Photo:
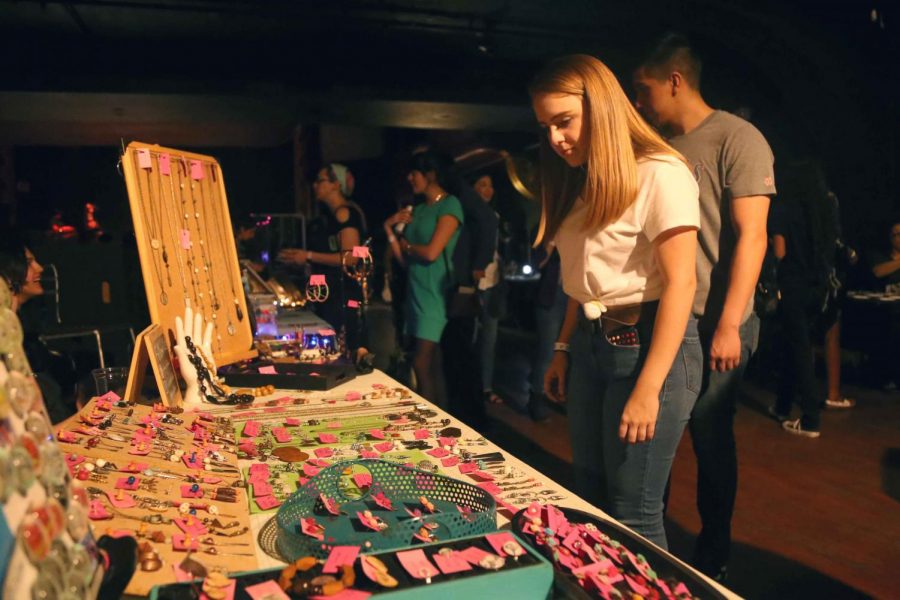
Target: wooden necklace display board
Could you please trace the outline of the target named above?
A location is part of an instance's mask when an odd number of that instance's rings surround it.
[[[122,167],[125,178],[151,320],[171,346],[175,340],[175,318],[184,317],[187,306],[202,315],[205,323],[213,323],[212,352],[215,363],[221,366],[254,357],[253,340],[221,168],[216,160],[209,156],[133,141],[127,147],[122,157]],[[133,399],[140,391],[144,372],[133,369],[129,374],[128,396]],[[154,354],[149,336],[143,336],[140,344],[136,344],[134,365],[143,362],[137,358],[139,353]],[[159,370],[155,370],[160,389],[166,389]]]

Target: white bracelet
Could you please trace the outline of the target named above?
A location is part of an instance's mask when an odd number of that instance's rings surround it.
[[[568,353],[570,352],[570,343],[556,342],[554,344],[554,352],[558,351]]]

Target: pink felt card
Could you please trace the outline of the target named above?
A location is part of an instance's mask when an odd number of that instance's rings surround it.
[[[451,456],[441,460],[441,465],[447,468],[455,466],[460,463],[460,458],[456,456]]]
[[[334,451],[332,448],[322,447],[323,448],[318,448],[314,450],[315,455],[319,458],[328,458],[334,455]]]
[[[163,175],[171,175],[171,162],[170,155],[166,153],[162,153],[158,155],[158,161],[160,173]]]
[[[478,464],[473,462],[467,463],[462,463],[457,466],[458,469],[461,474],[468,474],[474,472],[478,470]]]
[[[57,436],[58,441],[69,443],[76,442],[78,438],[76,434],[70,431],[62,430],[62,429],[58,431]]]
[[[329,444],[338,443],[338,439],[336,435],[324,433],[320,433],[318,436],[319,441],[324,444]]]
[[[111,504],[116,508],[130,508],[136,505],[136,502],[132,496],[124,492],[124,490],[119,490],[115,492],[109,491],[105,492]]]
[[[92,520],[102,520],[109,519],[113,516],[106,508],[100,500],[96,499],[90,501],[88,517]]]
[[[250,420],[245,423],[242,433],[243,436],[248,437],[255,437],[259,435],[261,428],[261,422]]]
[[[277,375],[276,368],[272,365],[263,366],[259,367],[258,372],[261,374]]]
[[[190,171],[191,179],[196,180],[202,180],[204,177],[204,172],[203,165],[202,161],[198,160],[190,160]]]
[[[396,552],[395,556],[410,576],[417,579],[423,579],[437,576],[440,572],[435,567],[429,560],[422,549],[416,549],[412,550]]]
[[[494,481],[495,477],[490,473],[483,471],[472,471],[469,475],[481,481]]]
[[[430,438],[432,434],[425,428],[414,431],[414,438],[418,440]]]
[[[334,546],[331,550],[322,571],[324,573],[337,573],[340,567],[344,565],[348,565],[352,566],[355,562],[360,551],[360,546]]]
[[[204,469],[205,466],[202,459],[195,453],[190,454],[192,455],[186,455],[182,456],[182,461],[188,468],[197,470]]]
[[[367,246],[354,246],[352,250],[352,256],[355,258],[367,258],[370,256],[369,247]]]
[[[138,473],[142,472],[148,468],[149,464],[145,463],[129,462],[120,470],[126,473]]]
[[[320,469],[308,463],[303,465],[303,473],[309,477],[313,477],[319,473]]]
[[[308,464],[321,468],[328,467],[331,463],[328,461],[324,460],[320,458],[311,458],[307,460]]]
[[[309,285],[317,286],[326,285],[325,275],[321,274],[312,274],[309,279]]]
[[[357,391],[350,391],[345,394],[345,401],[356,401],[362,399],[362,394]]]
[[[505,558],[506,554],[502,549],[503,544],[514,543],[521,546],[513,536],[511,532],[507,531],[501,531],[496,533],[485,535],[486,540],[497,554]]]
[[[189,536],[182,533],[176,533],[172,535],[172,544],[173,550],[180,551],[186,551],[189,549],[193,551],[199,550],[199,540],[194,536]],[[188,543],[190,544],[190,548],[188,548]]]
[[[198,485],[194,487],[197,484],[183,484],[180,486],[181,496],[183,498],[201,498],[204,496],[204,492],[202,488]]]
[[[129,448],[128,454],[138,456],[144,456],[149,454],[152,448],[151,444],[144,442],[139,442],[139,443]]]
[[[148,149],[138,149],[137,152],[138,167],[142,169],[151,169],[152,167],[151,157],[150,153]]]
[[[449,456],[451,453],[443,448],[436,448],[426,452],[426,454],[430,455],[437,458],[443,458]]]
[[[223,479],[219,477],[209,476],[205,476],[201,479],[204,484],[213,485],[217,484],[223,481]]]
[[[270,468],[268,464],[264,463],[254,463],[249,467],[248,472],[252,474],[261,473],[265,473],[267,477],[270,472]]]
[[[371,486],[373,480],[371,474],[367,473],[358,473],[353,476],[354,483],[357,487],[362,488]]]
[[[252,484],[252,495],[255,497],[259,497],[272,495],[274,492],[272,486],[268,482],[258,481],[253,483]]]
[[[259,508],[262,510],[270,510],[279,506],[280,506],[281,502],[277,500],[274,496],[264,496],[253,498]]]
[[[183,518],[177,518],[173,519],[173,523],[183,532],[192,536],[198,536],[205,535],[208,531],[207,529],[200,519],[191,515],[189,515]]]
[[[372,438],[384,440],[385,438],[385,432],[381,430],[377,429],[371,429],[368,433]]]
[[[498,496],[503,494],[503,490],[496,483],[488,481],[489,482],[482,482],[475,485],[480,488],[484,490],[493,496]]]
[[[139,486],[140,482],[140,478],[133,476],[132,476],[125,478],[127,477],[118,478],[115,485],[115,489],[120,489],[132,491],[137,490]]]
[[[389,510],[393,510],[392,501],[382,492],[372,495],[371,497],[375,504],[384,509]]]
[[[448,575],[455,573],[467,571],[471,570],[472,568],[469,563],[460,557],[455,553],[448,555],[443,555],[435,553],[431,557],[442,573]]]
[[[359,453],[360,458],[367,459],[376,459],[381,455],[377,452],[369,451],[365,450],[361,450]]]
[[[458,438],[448,437],[438,437],[438,441],[441,447],[450,447],[455,446],[458,442]]]
[[[187,250],[191,250],[191,243],[190,230],[183,229],[179,231],[179,241],[182,249]]]
[[[301,420],[297,418],[294,418],[290,417],[285,419],[285,426],[292,427],[301,425]]]
[[[291,434],[285,428],[281,427],[273,427],[271,431],[277,442],[282,444],[291,442],[292,438]]]
[[[252,600],[290,600],[290,597],[280,588],[275,580],[269,580],[262,583],[245,587],[244,591],[249,595]],[[329,597],[333,598],[334,596]]]
[[[486,557],[495,557],[497,556],[473,546],[469,547],[456,553],[460,557],[471,564],[478,565],[480,561]]]
[[[393,442],[382,442],[384,443],[375,444],[374,447],[378,452],[385,453],[394,450],[394,446]]]

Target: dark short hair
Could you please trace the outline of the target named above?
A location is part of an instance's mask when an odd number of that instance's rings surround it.
[[[674,71],[678,71],[692,88],[699,90],[702,70],[702,62],[689,39],[684,34],[669,32],[656,41],[645,53],[639,66],[656,79],[660,80],[665,79]]]
[[[427,150],[415,154],[411,157],[408,168],[409,171],[418,171],[424,174],[431,172],[435,173],[438,184],[450,193],[456,193],[456,175],[453,159],[446,155],[433,150]]]
[[[0,230],[0,279],[7,284],[13,294],[17,294],[24,284],[27,276],[28,264],[26,256],[26,245],[23,237],[19,232],[12,230]]]

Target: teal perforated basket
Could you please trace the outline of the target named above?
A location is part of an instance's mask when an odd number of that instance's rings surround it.
[[[490,495],[479,487],[441,475],[383,460],[361,459],[336,463],[323,469],[300,488],[280,507],[275,518],[278,527],[277,548],[288,563],[304,556],[327,557],[333,546],[349,545],[360,546],[367,552],[408,547],[418,542],[414,535],[426,524],[432,527],[431,532],[437,540],[446,540],[496,531],[496,503]],[[369,510],[389,525],[383,531],[375,531],[363,526],[356,514]],[[300,527],[301,519],[311,518],[324,527],[323,540],[318,540],[303,533]],[[362,471],[361,466],[371,475],[371,484],[355,493],[353,486],[348,484],[349,473]],[[371,497],[381,493],[393,503],[393,511],[380,507]],[[322,496],[338,503],[341,515],[333,515],[323,506]],[[420,499],[423,495],[437,510],[433,513],[423,511]],[[406,509],[414,513],[421,512],[421,516],[412,516]]]

